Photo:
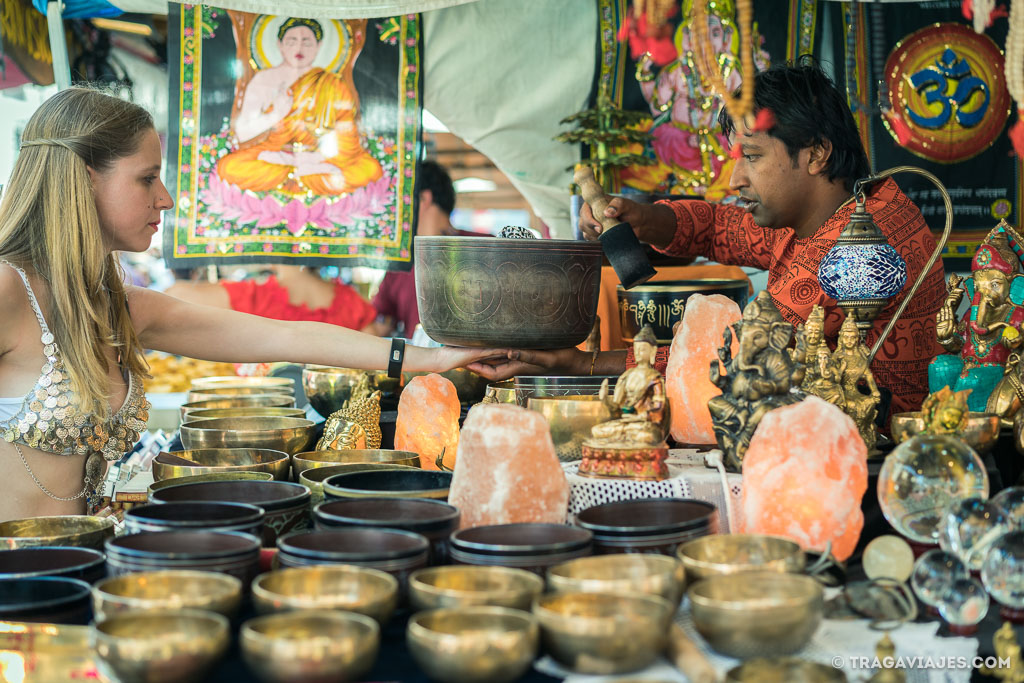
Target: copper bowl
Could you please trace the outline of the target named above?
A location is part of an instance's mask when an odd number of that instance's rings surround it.
[[[22,578],[0,579],[0,620],[84,625],[89,623],[91,612],[89,597],[91,588],[89,584],[81,580],[67,577],[30,577]]]
[[[214,481],[273,481],[273,475],[268,472],[234,471],[232,472],[221,472],[190,476],[178,477],[164,480],[150,484],[147,490],[147,498],[151,503],[153,500],[153,492],[180,485]]]
[[[333,465],[308,469],[299,474],[299,482],[309,488],[311,492],[311,506],[314,508],[325,499],[323,484],[327,479],[337,474],[358,471],[403,469],[412,470],[420,467],[389,464],[369,463],[352,463],[354,464]]]
[[[369,375],[371,387],[381,391],[382,397],[394,397],[400,389],[401,380],[389,378],[385,370],[375,371],[313,365],[305,365],[302,372],[302,384],[306,397],[316,412],[325,418],[340,409],[351,396],[352,389],[363,375]]]
[[[79,579],[89,583],[94,583],[106,576],[105,556],[102,552],[89,548],[59,547],[39,546],[0,551],[0,579],[17,579],[48,576]]]
[[[284,451],[255,448],[233,447],[235,448],[206,448],[191,450],[161,452],[154,458],[152,468],[154,479],[159,481],[181,477],[223,472],[245,471],[268,472],[277,480],[288,480],[290,455]]]
[[[373,463],[401,465],[418,468],[420,464],[419,456],[415,452],[389,449],[326,449],[320,450],[306,451],[294,454],[292,458],[293,475],[296,479],[305,471],[309,469],[341,464],[358,464]]]
[[[658,554],[611,554],[577,559],[549,568],[547,575],[548,588],[556,592],[592,592],[618,594],[627,593],[640,593],[658,596],[665,599],[673,606],[677,606],[681,600],[685,584],[685,572],[682,564],[678,559]]]
[[[96,584],[92,590],[92,604],[97,619],[123,612],[148,612],[178,609],[195,609],[215,612],[231,619],[237,615],[242,601],[243,583],[234,576],[216,572],[189,570],[157,570],[155,571],[139,572],[108,578]]]
[[[184,422],[188,413],[194,410],[273,407],[293,408],[295,404],[295,397],[288,395],[256,395],[252,396],[232,396],[188,402],[182,405],[180,411],[181,421]]]
[[[237,531],[261,536],[265,513],[263,509],[255,505],[233,502],[210,502],[187,501],[161,504],[149,504],[134,506],[123,514],[127,534],[137,533],[180,530],[204,530]]]
[[[596,425],[610,420],[612,416],[607,404],[599,400],[598,396],[572,395],[557,397],[532,397],[527,400],[526,407],[542,414],[548,423],[550,432],[556,455],[560,461],[568,462],[582,459],[582,446],[584,439],[591,439],[591,430]]]
[[[12,549],[39,546],[70,546],[91,548],[103,551],[106,540],[114,537],[114,519],[110,517],[103,518],[86,515],[65,515],[61,516],[49,516],[12,520],[0,523],[0,548]]]
[[[385,572],[371,568],[351,565],[321,565],[317,566],[287,568],[262,574],[253,581],[252,588],[253,603],[257,613],[262,614],[309,609],[328,609],[354,612],[368,616],[383,625],[389,620],[397,605],[399,584],[395,577]]]
[[[998,439],[1001,425],[999,416],[994,414],[975,412],[968,412],[967,427],[965,431],[954,435],[962,440],[980,455],[990,452]],[[892,438],[898,444],[922,433],[926,427],[924,419],[919,413],[906,412],[893,414],[890,423]]]
[[[193,379],[189,389],[201,391],[227,388],[231,389],[244,388],[260,388],[273,391],[275,393],[294,394],[294,381],[286,377],[269,377],[216,376]]]
[[[534,599],[544,591],[544,581],[534,573],[525,570],[498,566],[486,566],[450,565],[432,567],[418,570],[409,576],[409,594],[412,607],[416,610],[478,606],[490,606],[529,610]]]
[[[422,470],[379,470],[377,471],[358,471],[334,475],[323,482],[324,492],[327,499],[344,498],[392,497],[447,499],[451,481],[453,474],[449,472]]]
[[[417,301],[423,330],[434,340],[447,345],[476,347],[558,349],[576,346],[585,340],[593,327],[597,309],[603,251],[598,242],[559,240],[505,239],[486,237],[419,236],[414,242]]]
[[[201,420],[184,423],[180,429],[181,440],[186,449],[215,449],[234,448],[267,449],[281,451],[291,454],[303,451],[315,440],[316,427],[311,420],[300,418],[270,417],[238,417]]]
[[[691,583],[713,576],[737,574],[747,572],[785,572],[798,573],[804,569],[805,555],[799,544],[787,538],[755,534],[725,534],[707,536],[687,542],[679,547],[676,554],[685,568],[687,580]]]
[[[255,406],[251,407],[243,407],[208,409],[195,409],[187,412],[187,421],[195,421],[205,419],[245,417],[291,417],[304,418],[306,413],[304,409],[285,407],[266,407]]]

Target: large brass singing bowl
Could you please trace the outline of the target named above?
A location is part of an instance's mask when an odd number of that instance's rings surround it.
[[[213,377],[198,378],[191,381],[190,389],[201,391],[225,388],[261,388],[274,393],[281,393],[294,394],[294,381],[286,377],[255,377],[221,376]]]
[[[292,408],[295,404],[294,396],[277,394],[279,395],[263,395],[226,397],[189,402],[182,405],[180,409],[181,422],[187,421],[187,415],[194,410],[243,408],[254,407],[277,407]]]
[[[611,554],[576,559],[550,568],[547,575],[548,588],[556,592],[593,592],[619,594],[624,593],[641,593],[662,597],[674,606],[680,603],[685,584],[685,572],[680,560],[665,555],[645,554]]]
[[[519,610],[496,607],[475,606],[455,609],[436,609],[415,614],[409,621],[407,628],[407,644],[414,659],[431,679],[445,683],[508,683],[519,679],[529,667],[537,653],[539,637],[537,620],[528,613]]]
[[[773,572],[751,572],[742,574],[713,576],[693,584],[688,590],[694,626],[716,652],[734,657],[743,658],[792,654],[807,644],[820,624],[824,608],[822,586],[814,579],[804,575]]]
[[[326,450],[305,451],[292,456],[293,476],[298,477],[308,469],[325,467],[342,464],[392,464],[413,467],[420,467],[419,455],[414,452],[389,449],[328,449]]]
[[[97,619],[123,612],[160,611],[171,609],[197,609],[215,612],[232,619],[237,614],[242,598],[242,582],[237,578],[224,573],[186,570],[164,570],[159,571],[131,573],[102,580],[92,588],[93,609]]]
[[[187,421],[195,421],[203,419],[242,417],[295,417],[304,418],[305,410],[299,408],[277,407],[240,407],[234,408],[189,410],[187,414]]]
[[[63,515],[38,517],[12,520],[0,523],[0,549],[13,549],[42,546],[69,546],[91,548],[101,551],[105,551],[105,541],[115,536],[114,520],[111,516],[103,518],[86,515]]]
[[[307,365],[302,370],[302,384],[306,397],[316,412],[325,418],[340,409],[351,396],[352,389],[363,375],[369,375],[371,387],[379,390],[384,394],[393,394],[399,390],[402,380],[387,377],[387,371],[373,371],[325,366]]]
[[[452,608],[475,606],[492,606],[529,610],[534,599],[543,592],[544,582],[539,576],[526,570],[495,566],[450,565],[420,569],[412,573],[409,578],[409,598],[414,609]]]
[[[786,538],[755,534],[712,534],[686,542],[677,548],[676,555],[681,560],[686,572],[686,580],[691,583],[713,576],[735,574],[747,572],[802,572],[806,559],[800,545]]]
[[[289,391],[284,391],[277,388],[270,389],[261,387],[221,387],[216,389],[190,389],[186,395],[186,401],[191,402],[216,399],[246,396],[288,396],[293,397],[293,393]]]
[[[312,421],[301,418],[259,417],[238,417],[211,419],[184,423],[180,429],[181,440],[187,450],[218,448],[242,448],[275,450],[293,454],[303,451],[314,441],[316,429]]]
[[[542,640],[546,649],[557,661],[579,673],[598,674],[615,674],[639,670],[652,662],[664,649],[674,607],[665,599],[650,595],[567,592],[547,594],[538,598],[532,608],[541,625]]]
[[[308,487],[311,493],[311,507],[315,507],[319,503],[324,501],[324,481],[336,474],[357,471],[381,469],[419,469],[418,462],[416,466],[401,465],[389,463],[353,463],[349,464],[328,464],[328,466],[310,468],[303,471],[298,475],[298,482]]]
[[[527,408],[541,413],[548,423],[556,455],[561,462],[573,461],[582,459],[582,442],[591,437],[591,430],[596,425],[610,420],[612,416],[608,406],[595,396],[562,396],[540,398],[532,397],[527,400]]]
[[[372,618],[382,625],[388,621],[397,605],[398,597],[398,581],[394,576],[382,571],[360,566],[337,564],[282,569],[260,575],[252,582],[252,594],[253,604],[258,614],[264,614],[311,609],[332,609],[359,613]]]
[[[236,471],[217,472],[200,475],[176,477],[153,482],[147,489],[148,499],[151,500],[153,492],[165,488],[186,484],[210,481],[227,481],[246,480],[269,481],[274,479],[273,474],[269,472]]]
[[[96,622],[93,628],[94,648],[101,671],[110,678],[126,683],[143,683],[202,680],[226,651],[230,640],[228,619],[221,614],[198,610],[175,610],[158,612],[131,612],[113,615]]]
[[[428,336],[441,343],[458,346],[505,348],[559,349],[579,345],[589,335],[596,317],[603,252],[600,243],[587,241],[421,236],[414,241],[417,301],[422,325]]]
[[[976,451],[980,455],[990,452],[998,439],[1001,425],[999,416],[993,414],[977,412],[969,412],[966,430],[955,435]],[[890,425],[893,440],[898,444],[924,432],[926,426],[924,418],[918,413],[903,412],[892,415]]]
[[[308,610],[273,614],[254,618],[243,623],[240,632],[240,645],[244,660],[259,679],[268,683],[303,683],[309,681],[350,681],[360,678],[371,669],[376,659],[380,640],[380,628],[376,621],[364,615],[349,612],[322,610]]]
[[[270,473],[274,479],[288,480],[290,456],[284,451],[252,448],[208,448],[201,449],[167,452],[161,452],[154,458],[152,468],[154,480],[159,481],[181,477],[215,473],[245,471]]]

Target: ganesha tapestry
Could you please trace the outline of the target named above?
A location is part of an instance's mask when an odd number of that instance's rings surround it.
[[[363,20],[336,20],[250,14],[205,6],[170,3],[171,98],[171,117],[168,144],[168,186],[176,203],[164,232],[164,255],[171,267],[184,268],[213,264],[281,262],[312,265],[367,266],[395,269],[408,268],[416,209],[415,186],[421,139],[420,25],[418,16]]]

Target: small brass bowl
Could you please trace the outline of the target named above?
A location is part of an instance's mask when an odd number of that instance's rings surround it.
[[[180,411],[181,421],[185,423],[187,414],[194,410],[243,408],[256,407],[281,407],[292,408],[295,404],[295,397],[288,395],[257,395],[253,396],[237,396],[188,402],[182,405]]]
[[[505,380],[488,385],[485,394],[493,391],[494,397],[498,403],[513,404],[517,404],[515,386],[513,380]]]
[[[300,418],[266,417],[234,417],[185,422],[180,429],[180,435],[185,449],[234,448],[250,448],[283,451],[289,454],[300,452],[312,443],[315,437],[316,429],[312,421]]]
[[[110,517],[102,518],[86,515],[64,515],[39,517],[11,520],[0,523],[0,549],[13,549],[40,546],[68,546],[92,548],[103,552],[106,540],[114,537],[114,519]]]
[[[252,582],[253,604],[258,614],[262,614],[313,609],[343,610],[362,614],[372,618],[382,625],[388,621],[397,605],[398,597],[398,580],[390,574],[371,568],[349,565],[321,565],[317,566],[288,568],[262,574]]]
[[[694,626],[715,651],[733,657],[744,658],[792,654],[808,643],[823,618],[824,604],[822,587],[815,579],[803,575],[775,572],[749,572],[739,574],[713,576],[693,584],[688,590]]]
[[[612,416],[607,405],[596,396],[574,395],[553,397],[532,397],[527,400],[526,408],[542,413],[548,423],[557,458],[565,462],[582,459],[582,441],[591,438],[591,430],[596,425],[610,420]]]
[[[311,492],[311,506],[315,508],[317,504],[324,501],[325,497],[323,486],[325,480],[337,474],[356,471],[388,469],[419,469],[418,467],[381,463],[352,463],[354,464],[332,465],[307,469],[299,474],[298,481],[308,487]]]
[[[299,408],[279,407],[266,407],[255,406],[251,407],[239,407],[231,408],[190,410],[187,415],[187,421],[195,421],[205,419],[243,417],[295,417],[302,418],[306,415],[305,410]]]
[[[157,612],[132,612],[114,615],[96,622],[92,630],[94,649],[102,674],[125,683],[150,683],[156,681],[201,681],[226,651],[230,640],[228,619],[221,614],[197,610],[174,610]]]
[[[252,377],[230,376],[218,376],[193,379],[190,385],[190,389],[200,391],[227,388],[262,388],[277,393],[294,394],[294,381],[286,377]]]
[[[638,594],[617,595],[602,593],[548,593],[534,602],[533,612],[539,620],[545,649],[558,661],[579,673],[600,674],[615,674],[639,670],[652,662],[664,649],[674,607],[663,598]]]
[[[676,552],[685,569],[687,581],[691,583],[713,576],[756,571],[793,572],[801,572],[805,564],[805,556],[799,544],[785,538],[755,534],[715,534],[698,538],[681,545]]]
[[[491,606],[529,610],[534,599],[543,592],[544,582],[539,576],[526,570],[499,566],[450,565],[419,569],[409,576],[409,597],[413,608],[419,610],[439,608],[458,608],[474,606]]]
[[[455,609],[436,609],[415,614],[409,621],[407,628],[407,645],[414,659],[431,679],[447,683],[509,683],[518,679],[526,672],[537,653],[539,637],[538,621],[526,611],[498,607],[474,606]]]
[[[185,609],[194,609],[215,612],[230,619],[236,615],[241,604],[243,584],[238,578],[223,573],[191,570],[162,570],[158,571],[131,573],[105,579],[96,584],[92,590],[92,603],[96,618],[100,619],[124,612],[146,612]]]
[[[293,397],[293,391],[285,391],[278,388],[250,387],[221,387],[216,389],[192,389],[187,392],[186,397],[186,402],[192,402],[205,400],[236,397],[243,396],[284,396]]]
[[[306,681],[349,681],[360,678],[371,669],[376,659],[380,641],[380,628],[376,621],[364,615],[348,612],[321,610],[309,610],[274,614],[254,618],[243,623],[240,632],[240,644],[244,660],[259,679],[268,683],[302,683]]]
[[[673,606],[679,605],[685,585],[685,572],[681,561],[675,558],[656,554],[611,554],[575,559],[550,568],[547,575],[548,588],[556,592],[592,592],[617,594],[624,593],[641,593],[663,597]]]
[[[847,678],[840,668],[791,657],[776,657],[754,658],[729,670],[725,678],[725,683],[846,683]]]
[[[998,439],[1001,425],[999,416],[993,414],[978,412],[968,412],[967,426],[965,431],[955,435],[976,451],[980,455],[990,452]],[[890,425],[892,437],[896,443],[900,443],[922,433],[926,425],[923,417],[918,413],[903,412],[892,415]]]
[[[389,449],[329,449],[325,450],[306,451],[292,455],[293,476],[298,477],[305,471],[312,468],[318,468],[342,464],[363,464],[367,463],[384,464],[393,464],[419,468],[420,464],[419,456],[415,452]]]
[[[147,499],[151,501],[153,492],[174,486],[209,481],[241,481],[245,480],[266,481],[273,480],[273,475],[269,472],[237,471],[219,472],[178,477],[157,481],[149,485],[147,492]]]
[[[250,471],[270,473],[274,479],[288,480],[290,456],[282,451],[253,448],[205,448],[201,449],[166,452],[161,452],[154,458],[152,468],[154,480],[159,481],[180,477],[225,472]],[[189,465],[182,461],[189,461],[194,464]]]
[[[325,366],[307,365],[302,372],[302,384],[307,398],[315,411],[325,418],[340,409],[351,396],[352,389],[363,375],[369,375],[371,387],[379,390],[384,394],[395,394],[401,386],[401,380],[389,378],[385,370],[373,371]]]

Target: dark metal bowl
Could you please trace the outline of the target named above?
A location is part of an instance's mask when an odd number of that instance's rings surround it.
[[[347,498],[391,497],[447,499],[452,477],[452,472],[421,470],[396,470],[359,471],[337,474],[324,481],[323,488],[326,499]]]
[[[735,301],[741,309],[746,305],[749,291],[749,282],[744,279],[701,278],[697,279],[652,282],[626,290],[620,285],[616,288],[622,340],[629,343],[645,324],[650,324],[660,345],[671,344],[673,337],[673,325],[681,320],[686,300],[694,294],[721,294]]]
[[[556,349],[575,346],[584,341],[593,327],[597,309],[602,258],[602,246],[597,242],[460,237],[420,236],[414,241],[417,301],[422,325],[431,339],[449,345],[479,347]]]
[[[106,577],[105,555],[101,552],[92,548],[52,547],[41,546],[11,550],[0,551],[0,579],[20,579],[45,576],[73,578],[93,583]]]
[[[703,501],[695,500],[664,498],[653,498],[611,502],[591,507],[577,514],[576,524],[594,533],[594,554],[602,554],[630,552],[645,552],[673,555],[680,544],[698,537],[718,533],[719,527],[718,512],[714,505]]]
[[[459,524],[460,512],[456,507],[437,500],[412,498],[365,498],[361,499],[342,499],[322,503],[314,511],[315,524],[318,529],[341,527],[393,528],[415,532],[424,535],[431,543],[431,564],[444,564],[448,555],[448,538]]]
[[[543,577],[546,569],[569,560],[590,555],[593,535],[589,530],[558,524],[534,523],[516,523],[512,524],[493,525],[461,529],[453,533],[450,539],[452,561],[457,564],[495,565],[527,569]]]
[[[0,620],[86,625],[91,617],[91,586],[82,580],[64,577],[32,577],[34,578],[0,579]]]
[[[239,578],[246,587],[258,571],[260,541],[258,537],[246,533],[213,531],[166,531],[132,534],[109,540],[106,545],[108,567],[111,576],[141,571],[150,571],[168,569],[185,569],[222,572]]]
[[[125,512],[125,525],[128,533],[180,530],[205,530],[238,531],[260,536],[265,514],[263,509],[255,505],[233,502],[209,502],[187,501],[162,504],[149,504],[135,507]]]
[[[399,584],[399,594],[403,598],[407,589],[408,577],[412,572],[426,566],[428,562],[430,545],[428,539],[419,534],[398,529],[350,527],[320,531],[305,531],[295,532],[279,538],[277,560],[282,568],[299,567],[322,564],[350,564],[384,571],[395,577]]]

